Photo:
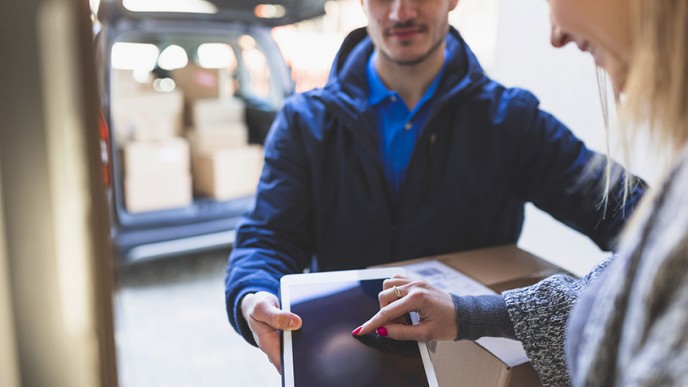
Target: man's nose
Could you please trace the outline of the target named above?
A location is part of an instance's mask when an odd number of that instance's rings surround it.
[[[411,0],[393,0],[390,15],[390,19],[395,22],[400,23],[404,23],[408,21],[412,20],[417,17],[417,10],[415,5],[415,1]]]
[[[564,46],[568,43],[572,41],[571,36],[565,32],[552,20],[551,27],[551,38],[550,36],[551,43],[555,48],[559,48]]]

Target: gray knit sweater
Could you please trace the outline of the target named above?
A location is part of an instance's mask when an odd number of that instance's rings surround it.
[[[585,277],[578,279],[563,275],[554,276],[528,287],[506,291],[500,296],[461,297],[453,295],[459,329],[457,339],[474,340],[483,336],[514,337],[521,341],[532,364],[545,386],[688,386],[688,144],[674,169],[653,197],[647,197],[634,227],[625,234],[618,255],[601,262]]]
[[[521,341],[532,364],[544,385],[549,386],[567,386],[571,384],[564,351],[564,344],[566,324],[572,308],[579,295],[598,278],[603,270],[616,258],[612,257],[599,264],[587,275],[580,279],[575,279],[569,276],[557,275],[550,277],[534,285],[528,287],[506,291],[502,294],[515,332],[516,338]]]
[[[634,229],[626,233],[618,255],[601,263],[581,280],[565,276],[554,276],[530,287],[507,291],[502,294],[516,336],[522,343],[543,384],[554,386],[688,386],[688,146],[673,172],[658,191],[648,209],[641,214]],[[564,341],[567,336],[567,352],[565,357]],[[572,322],[567,332],[566,326],[570,316]],[[572,374],[567,371],[567,356]]]
[[[634,228],[627,232],[622,242],[618,259],[610,265],[593,289],[582,294],[572,313],[566,343],[566,350],[574,386],[688,386],[688,145],[677,165],[656,194]]]
[[[554,275],[532,286],[506,291],[501,295],[472,297],[452,295],[455,307],[458,329],[457,340],[475,340],[485,336],[515,338],[521,341],[532,364],[543,383],[548,386],[566,386],[571,384],[564,354],[564,340],[567,321],[574,303],[585,289],[596,284],[596,280],[604,270],[616,258],[612,257],[597,265],[588,275],[581,279],[577,279],[564,275]]]

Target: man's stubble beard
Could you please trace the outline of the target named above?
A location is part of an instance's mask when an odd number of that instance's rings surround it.
[[[431,56],[434,52],[442,46],[442,44],[446,38],[446,34],[439,38],[427,52],[420,57],[415,59],[406,61],[400,60],[395,59],[390,56],[382,49],[379,50],[380,54],[393,63],[402,66],[413,66],[417,65],[421,63]]]

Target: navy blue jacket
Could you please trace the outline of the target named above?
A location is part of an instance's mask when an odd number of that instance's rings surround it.
[[[522,230],[525,202],[531,202],[554,217],[591,238],[599,247],[610,250],[624,220],[617,208],[611,206],[605,218],[598,207],[602,194],[597,184],[601,172],[584,173],[594,154],[560,122],[538,108],[538,100],[528,91],[507,88],[487,78],[472,52],[454,28],[446,38],[450,56],[427,123],[417,142],[397,201],[387,180],[380,155],[373,111],[367,101],[366,63],[374,48],[363,28],[349,34],[338,53],[326,87],[290,97],[277,116],[265,143],[265,162],[254,207],[238,226],[235,246],[229,258],[226,282],[226,305],[230,322],[250,343],[255,343],[241,314],[239,302],[246,293],[264,290],[277,294],[281,275],[302,272],[307,266],[320,271],[362,268],[401,260],[516,242]],[[633,206],[644,189],[637,188],[626,206]]]

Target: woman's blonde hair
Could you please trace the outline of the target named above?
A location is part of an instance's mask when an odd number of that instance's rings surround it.
[[[626,99],[623,104],[621,112],[624,141],[627,146],[635,136],[638,127],[647,126],[653,144],[673,155],[688,142],[688,0],[629,0],[631,4],[631,39],[632,45],[629,70],[625,91]]]
[[[668,167],[688,140],[688,0],[628,0],[630,7],[630,19],[631,49],[623,103],[619,103],[619,95],[615,96],[620,115],[620,138],[625,163],[627,168],[630,160],[629,154],[637,137],[639,128],[649,128],[648,134],[649,145],[656,151],[661,151]],[[613,172],[611,160],[607,157],[603,194],[603,198],[600,204],[606,213],[611,187],[622,177],[619,169]],[[605,122],[605,129],[609,127],[607,103],[606,76],[598,69],[598,84]],[[631,173],[623,173],[623,206],[638,182]],[[589,170],[593,171],[600,166],[602,158],[591,163]],[[609,132],[607,132],[607,155],[609,156]],[[644,196],[652,196],[652,191]]]
[[[619,105],[622,150],[627,165],[632,146],[640,128],[648,128],[647,133],[651,148],[661,152],[668,168],[688,141],[688,0],[629,0],[631,8],[630,22],[631,44],[628,73],[624,90],[625,100]],[[655,190],[649,190],[645,194],[640,206],[633,212],[633,217],[626,225],[624,233],[628,233],[639,224],[638,220],[642,214],[650,210],[651,197],[655,194]],[[636,182],[630,173],[624,173],[624,204]],[[602,202],[607,205],[610,183],[614,178],[607,163],[606,194]]]

